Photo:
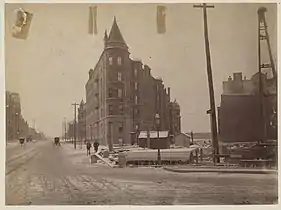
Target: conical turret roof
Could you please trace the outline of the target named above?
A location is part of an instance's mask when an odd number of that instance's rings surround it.
[[[127,46],[123,37],[118,26],[116,21],[116,17],[114,17],[113,25],[112,26],[111,30],[107,39],[106,48],[121,48],[128,49],[128,46]]]

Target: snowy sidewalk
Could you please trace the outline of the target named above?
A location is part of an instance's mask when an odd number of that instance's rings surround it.
[[[74,149],[74,145],[69,143],[62,143],[61,146],[63,150],[67,153],[67,155],[71,161],[72,162],[75,164],[82,164],[86,166],[92,166],[90,167],[97,166],[103,166],[107,167],[106,164],[100,162],[93,164],[91,164],[90,156],[87,156],[87,152],[86,145],[83,145],[82,149],[80,145],[76,145],[76,149]],[[100,146],[99,149],[99,151],[104,148],[106,148],[106,149],[108,148],[104,146]],[[91,148],[91,155],[94,155],[94,150],[95,149]]]
[[[167,171],[181,173],[204,173],[202,172],[208,173],[212,172],[213,173],[226,173],[253,174],[277,174],[277,170],[271,169],[265,169],[259,168],[261,169],[251,168],[244,168],[224,167],[199,167],[185,166],[181,166],[183,167],[177,166],[179,167],[164,167],[163,169]]]

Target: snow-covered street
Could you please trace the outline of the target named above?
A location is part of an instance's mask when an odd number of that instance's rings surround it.
[[[59,147],[54,146],[51,141],[38,142],[34,143],[28,143],[23,146],[17,145],[12,148],[7,148],[6,163],[6,205],[57,205],[62,204],[73,205],[77,204],[108,205],[116,204],[131,205],[161,205],[194,204],[208,205],[213,204],[243,204],[247,203],[256,204],[270,204],[277,201],[277,175],[259,174],[233,174],[203,173],[181,174],[164,171],[162,168],[151,168],[147,167],[137,168],[110,168],[103,164],[90,164],[89,159],[86,155],[85,149],[81,150],[79,144],[75,151],[71,145],[63,144]]]

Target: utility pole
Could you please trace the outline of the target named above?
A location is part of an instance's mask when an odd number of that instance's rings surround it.
[[[65,116],[64,119],[64,137],[66,142],[66,140],[67,136],[66,138],[67,130],[67,124]]]
[[[212,139],[213,147],[214,159],[214,163],[218,162],[221,160],[218,156],[219,152],[218,141],[217,127],[216,116],[216,111],[214,93],[213,83],[212,72],[211,64],[210,51],[208,33],[207,14],[207,8],[214,8],[214,6],[212,5],[208,5],[205,3],[201,4],[192,6],[195,8],[203,8],[203,12],[204,30],[205,47],[206,57],[207,71],[209,87],[210,103],[211,121]]]
[[[61,130],[62,128],[61,132],[62,130],[61,137],[63,139],[64,134],[63,136],[64,128],[64,122],[62,120],[62,124],[60,125],[62,125]]]
[[[194,143],[193,131],[191,131],[191,136],[192,146]]]
[[[76,112],[77,108],[76,107],[80,104],[75,103],[71,104],[74,106],[74,147],[76,150]]]
[[[264,91],[262,75],[262,71],[261,56],[261,39],[263,38],[261,35],[261,26],[262,16],[265,15],[261,13],[265,12],[260,10],[262,9],[259,9],[258,12],[258,28],[259,26],[258,35],[258,60],[259,70],[258,68],[259,76],[259,95],[260,111],[261,127],[262,125],[261,132],[262,130],[261,141],[263,141],[263,143],[266,139],[266,126],[265,122],[264,103],[264,95],[263,97]]]

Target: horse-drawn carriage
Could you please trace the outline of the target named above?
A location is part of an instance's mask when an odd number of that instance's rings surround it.
[[[19,137],[19,142],[22,146],[25,142],[25,138],[23,137],[22,137],[20,139]]]
[[[54,140],[54,145],[59,146],[60,146],[60,138],[59,137],[55,137]]]

